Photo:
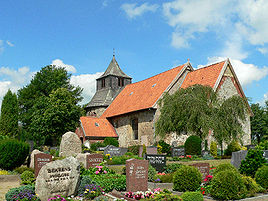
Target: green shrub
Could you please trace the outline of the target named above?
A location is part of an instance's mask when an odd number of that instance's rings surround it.
[[[92,175],[90,176],[93,182],[94,183],[102,187],[103,190],[107,193],[113,190],[114,189],[118,191],[125,191],[126,189],[126,177],[125,175],[113,174],[104,174],[100,175]]]
[[[166,153],[168,157],[169,156],[171,155],[171,146],[162,140],[161,139],[158,143],[162,148],[162,153]]]
[[[31,168],[24,166],[20,166],[22,167],[18,167],[14,169],[14,172],[16,172],[20,174],[21,174],[25,171],[27,170],[32,172],[33,173],[34,173],[34,169],[32,168]]]
[[[232,155],[232,152],[240,151],[241,150],[241,146],[240,145],[237,141],[233,140],[232,140],[230,144],[228,145],[226,150],[225,151],[225,155],[230,156]]]
[[[118,147],[119,147],[119,143],[118,140],[112,137],[106,137],[103,142],[104,146],[111,145]]]
[[[35,177],[34,173],[31,171],[26,170],[26,171],[23,172],[20,177],[21,179],[21,183],[24,184],[33,184],[35,179],[34,177]]]
[[[217,157],[217,143],[213,141],[212,141],[210,145],[210,153],[214,158]]]
[[[139,149],[140,145],[132,145],[134,146],[129,146],[128,148],[128,152],[130,152],[134,154],[134,155],[138,155],[139,153]]]
[[[181,197],[183,200],[184,201],[202,201],[204,200],[203,195],[199,192],[186,192],[182,194]]]
[[[186,141],[185,142],[184,146],[185,150],[185,153],[189,155],[201,155],[201,144],[202,140],[197,136],[193,136],[195,135],[188,137]]]
[[[148,173],[148,181],[153,182],[154,181],[154,177],[157,173],[156,169],[149,164]]]
[[[232,164],[228,163],[225,163],[218,165],[215,170],[214,172],[214,176],[215,175],[220,172],[223,171],[228,170],[233,171],[238,173],[238,171]]]
[[[105,147],[104,143],[98,142],[94,143],[93,142],[90,146],[90,149],[93,151],[98,151],[96,150],[100,147]]]
[[[35,195],[35,190],[33,186],[31,185],[24,185],[26,186],[22,186],[15,188],[10,189],[5,195],[5,197],[6,201],[17,201],[17,198],[15,198],[17,194],[18,195],[19,193],[28,192],[30,194]],[[40,200],[38,199],[32,199],[35,200]]]
[[[265,141],[259,142],[261,143],[257,146],[255,147],[261,150],[268,150],[268,140],[263,140]]]
[[[232,170],[225,170],[217,173],[213,178],[211,184],[212,187],[210,192],[212,197],[218,199],[222,200],[226,200],[241,199],[246,197],[247,191],[246,187],[242,178],[240,174],[239,173]]]
[[[21,166],[25,161],[29,153],[29,144],[27,143],[21,142],[17,140],[13,139],[8,139],[0,141],[0,168],[7,170],[12,170],[17,167]]]
[[[181,198],[177,195],[172,194],[172,193],[165,189],[161,192],[162,191],[158,192],[160,193],[154,194],[154,196],[148,199],[148,198],[145,200],[154,201],[183,201],[182,198]]]
[[[248,176],[254,177],[255,174],[258,168],[260,168],[266,161],[264,157],[263,156],[263,151],[255,149],[250,149],[247,154],[245,160],[242,160],[241,163],[239,170],[241,174],[244,174]]]
[[[80,184],[78,188],[78,196],[82,195],[83,194],[85,190],[85,186],[92,183],[92,181],[89,175],[85,175],[81,176]]]
[[[176,163],[169,163],[171,164],[167,164],[164,168],[164,172],[167,173],[172,173],[176,171],[182,167],[183,165],[184,164]]]
[[[133,156],[135,155],[131,152],[126,152],[125,155],[128,156]]]
[[[142,157],[144,157],[147,152],[147,149],[144,143],[143,146]]]
[[[173,173],[169,173],[167,174],[162,175],[156,174],[154,177],[154,181],[157,181],[155,180],[160,179],[160,182],[163,183],[173,183],[173,179],[174,173],[172,174]]]
[[[258,185],[254,179],[249,176],[242,176],[243,181],[246,187],[248,196],[253,197],[251,196],[255,196],[255,194],[262,191],[262,190],[261,186]]]
[[[268,189],[268,166],[264,166],[260,168],[259,168],[256,173],[255,176],[256,182],[261,185],[264,189]]]
[[[197,190],[200,185],[202,180],[202,176],[198,169],[196,167],[190,166],[183,166],[183,167],[177,170],[173,178],[173,183],[174,183],[173,187],[175,191],[184,191],[182,192],[189,191],[193,191]]]

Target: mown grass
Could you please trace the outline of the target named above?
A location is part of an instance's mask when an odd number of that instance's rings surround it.
[[[230,163],[231,159],[220,159],[218,160],[206,160],[190,161],[167,161],[167,163],[178,163],[186,165],[190,165],[196,163],[209,163],[210,165],[210,167],[215,166],[217,166],[224,163]]]

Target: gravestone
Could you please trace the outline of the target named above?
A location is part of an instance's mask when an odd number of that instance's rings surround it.
[[[186,155],[185,154],[185,149],[184,148],[174,147],[172,149],[172,157],[177,157]]]
[[[205,156],[209,155],[209,151],[203,150],[202,151],[201,155],[204,156]]]
[[[149,190],[148,189],[148,168],[149,164],[147,160],[130,159],[126,161],[126,187],[128,192],[145,191]]]
[[[49,154],[42,153],[38,153],[34,155],[34,166],[35,178],[37,177],[40,170],[43,166],[52,161],[52,156]]]
[[[268,150],[263,150],[263,156],[266,160],[267,164],[268,162]]]
[[[112,145],[108,145],[104,150],[104,155],[109,154],[110,154],[111,157],[116,156],[121,156],[125,154],[128,150],[129,149],[125,148],[116,147]]]
[[[144,156],[142,156],[143,150],[143,146],[139,146],[139,155],[137,156],[142,157]]]
[[[196,163],[191,165],[195,167],[201,172],[202,176],[203,181],[205,179],[208,174],[209,176],[209,171],[210,167],[209,163]]]
[[[149,154],[147,155],[146,153],[146,160],[148,160],[151,165],[159,172],[163,172],[164,170],[165,165],[166,167],[166,155],[151,155],[153,154],[149,155]]]
[[[34,161],[34,155],[40,153],[44,153],[36,149],[32,151],[31,155],[30,168],[34,169],[35,162]]]
[[[62,157],[76,156],[77,154],[82,152],[82,146],[81,141],[77,135],[75,133],[71,132],[66,132],[62,137],[60,145],[60,151],[59,156]]]
[[[108,146],[104,147],[99,147],[98,146],[97,151],[104,151],[107,147]]]
[[[70,196],[75,194],[78,187],[80,176],[80,166],[78,160],[73,157],[69,157],[62,160],[59,160],[48,163],[42,167],[36,179],[35,192],[40,197],[41,201],[47,201],[49,198],[59,194],[63,196]]]
[[[79,153],[76,157],[76,158],[79,162],[81,164],[82,162],[83,167],[86,168],[87,166],[87,155],[90,155],[90,153]]]
[[[103,163],[103,155],[101,154],[88,154],[86,157],[86,167],[87,169],[91,167],[95,167],[98,166],[102,161]]]
[[[153,146],[150,146],[146,148],[146,154],[151,155],[157,155],[158,154],[157,151],[157,147]]]
[[[241,161],[244,160],[247,154],[247,151],[245,150],[240,150],[242,151],[232,152],[231,164],[234,165],[238,170],[241,164]]]

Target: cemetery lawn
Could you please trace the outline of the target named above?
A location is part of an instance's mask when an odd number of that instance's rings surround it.
[[[189,161],[167,161],[167,164],[174,163],[178,163],[186,165],[190,165],[196,163],[209,163],[210,165],[210,167],[215,166],[217,166],[224,163],[230,163],[231,159],[221,159],[217,160],[205,160]]]

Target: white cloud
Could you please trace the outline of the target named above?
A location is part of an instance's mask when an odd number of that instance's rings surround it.
[[[66,69],[67,71],[72,73],[76,73],[76,68],[74,66],[66,64],[64,64],[62,60],[58,59],[54,59],[56,60],[53,60],[51,65],[54,65],[58,67],[62,67]]]
[[[187,37],[182,35],[181,33],[177,32],[173,32],[172,34],[172,38],[171,45],[176,48],[188,48],[189,46],[188,39],[190,36]]]
[[[257,50],[263,54],[267,54],[268,53],[268,49],[266,48],[257,48]]]
[[[139,6],[138,7],[136,3],[131,4],[127,3],[126,3],[122,5],[121,8],[127,15],[130,19],[137,18],[135,17],[143,15],[146,12],[155,12],[158,8],[159,6],[156,4],[149,5],[148,3],[145,3]]]
[[[230,59],[230,61],[239,80],[239,81],[243,87],[244,86],[251,84],[254,81],[258,81],[262,79],[268,75],[268,67],[265,66],[261,68],[253,64],[247,64],[243,62],[240,60],[234,59]],[[212,57],[208,58],[208,64],[210,64],[221,61],[226,60],[226,58],[222,57]]]
[[[15,46],[14,45],[14,44],[7,40],[6,43],[11,47]]]
[[[82,94],[83,98],[84,98],[80,104],[85,104],[89,102],[95,93],[96,89],[96,79],[100,77],[103,73],[104,72],[98,72],[94,74],[83,74],[75,76],[71,76],[70,83],[76,86],[79,86],[84,89],[83,90]]]

